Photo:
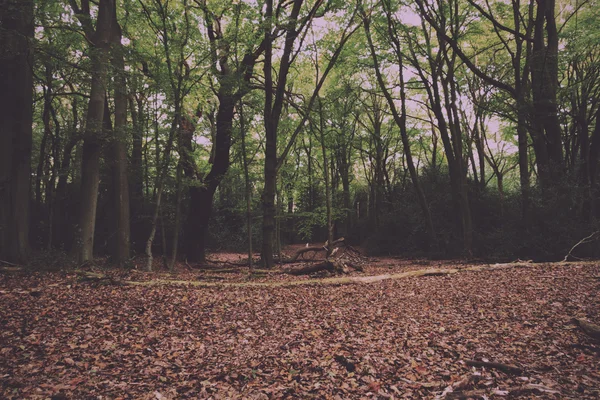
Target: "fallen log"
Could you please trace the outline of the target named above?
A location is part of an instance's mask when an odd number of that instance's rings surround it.
[[[520,374],[523,372],[522,368],[512,365],[494,362],[489,362],[474,360],[465,360],[465,364],[469,366],[478,367],[484,367],[490,369],[495,369],[511,374]]]
[[[292,267],[284,270],[285,273],[298,276],[301,275],[307,275],[323,271],[335,272],[337,268],[332,261],[325,261],[317,264],[307,264],[295,267]]]
[[[573,319],[573,323],[579,327],[585,334],[594,339],[600,341],[600,326],[591,323],[582,319],[574,318]]]
[[[351,269],[362,272],[363,268],[359,265],[352,264],[344,260],[326,260],[317,264],[305,264],[300,266],[284,269],[282,272],[293,275],[308,275],[322,271],[326,271],[331,273],[342,274],[348,273]]]
[[[302,255],[302,259],[304,259],[304,255],[308,253],[313,252],[311,259],[315,259],[314,258],[318,252],[325,251],[327,254],[331,249],[335,249],[341,246],[345,246],[345,238],[342,237],[332,242],[331,245],[327,242],[322,246],[312,246],[299,249],[287,262],[294,262],[298,260]]]

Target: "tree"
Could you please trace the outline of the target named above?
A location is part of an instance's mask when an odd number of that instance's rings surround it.
[[[0,259],[11,262],[22,262],[27,259],[29,250],[29,216],[31,163],[33,86],[32,77],[33,56],[31,41],[33,34],[33,1],[13,0],[1,0],[0,5],[0,86]]]
[[[82,27],[90,45],[91,79],[90,99],[88,106],[84,136],[81,176],[81,188],[78,225],[78,233],[75,247],[77,256],[80,262],[90,261],[93,257],[95,225],[98,196],[98,189],[100,181],[100,162],[102,143],[102,125],[104,117],[107,76],[107,65],[109,54],[113,15],[116,5],[114,0],[100,0],[97,19],[95,27],[93,26],[89,0],[82,0],[80,7],[76,0],[70,0],[70,4]]]
[[[114,254],[115,262],[122,267],[130,258],[130,199],[128,175],[126,140],[127,128],[127,106],[128,100],[123,49],[121,28],[117,20],[117,12],[116,7],[112,10],[111,33],[111,62],[114,74],[113,83],[115,112],[114,131],[114,137],[111,145],[113,153],[113,185],[114,205],[116,213],[116,237]]]

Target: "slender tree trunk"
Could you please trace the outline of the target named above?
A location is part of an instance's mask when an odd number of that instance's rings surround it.
[[[114,0],[100,0],[96,29],[90,54],[92,70],[91,88],[84,135],[81,175],[81,187],[77,242],[75,248],[80,263],[93,259],[94,239],[98,193],[100,178],[100,164],[102,127],[104,116],[104,104],[106,92],[108,49],[111,31],[111,17],[115,4]]]
[[[243,103],[240,98],[238,109],[239,107],[239,117],[241,140],[242,155],[244,175],[246,210],[246,223],[248,247],[248,261],[250,270],[253,271],[253,259],[252,214],[252,205],[251,190],[252,188],[249,173],[249,163],[246,144],[246,133],[245,121],[243,111]]]
[[[167,259],[168,251],[167,247],[166,230],[164,214],[164,210],[160,209],[159,213],[161,232],[161,242],[162,248],[161,257],[163,264],[163,266],[166,270],[168,267],[168,263]]]
[[[27,260],[29,249],[29,227],[31,163],[33,96],[32,68],[33,62],[31,40],[33,36],[34,1],[26,0],[3,0],[0,15],[0,178],[0,258],[6,261],[20,263]]]
[[[70,228],[73,221],[70,215],[68,207],[68,197],[67,192],[68,178],[70,173],[73,148],[77,146],[79,139],[77,133],[75,132],[76,126],[74,126],[73,131],[63,150],[63,154],[58,173],[58,182],[56,187],[54,212],[53,233],[53,246],[59,248],[64,248],[65,245],[72,242],[72,238],[69,239]]]
[[[53,82],[53,72],[51,66],[46,62],[45,69],[44,103],[42,117],[44,131],[40,145],[40,151],[37,164],[35,186],[35,209],[34,214],[38,222],[42,220],[44,201],[42,198],[42,182],[44,173],[43,171],[47,156],[47,144],[48,140],[52,135],[51,118],[51,114]]]
[[[555,0],[537,0],[537,12],[535,22],[532,59],[532,77],[531,81],[533,97],[533,137],[539,176],[542,186],[548,188],[556,185],[562,176],[563,164],[563,155],[560,124],[558,117],[557,95],[558,77],[558,36],[555,18]]]
[[[177,260],[178,251],[179,243],[179,235],[181,227],[181,215],[182,211],[181,208],[183,193],[183,169],[180,161],[177,166],[176,179],[176,196],[175,215],[175,219],[172,243],[172,247],[171,258],[168,266],[169,270],[173,271]]]
[[[143,251],[143,243],[142,214],[144,202],[144,176],[143,153],[143,139],[145,127],[144,108],[144,104],[141,98],[131,95],[129,98],[129,106],[131,114],[133,127],[132,136],[132,145],[129,182],[130,184],[130,213],[131,241],[135,251]]]
[[[121,41],[121,29],[117,21],[116,6],[112,14],[112,35],[111,39],[112,45],[111,63],[115,72],[114,83],[114,99],[115,111],[114,134],[112,148],[114,162],[113,169],[113,188],[116,216],[116,237],[114,253],[115,262],[120,267],[124,267],[129,260],[130,254],[130,206],[126,141],[127,115],[127,99],[124,56]]]
[[[164,151],[164,155],[162,165],[157,165],[157,171],[158,175],[157,179],[156,188],[155,206],[151,222],[151,227],[149,236],[146,242],[145,253],[147,258],[146,267],[147,271],[151,272],[153,267],[153,263],[152,246],[156,233],[158,221],[164,188],[164,183],[166,179],[170,162],[173,144],[178,126],[180,111],[176,104],[175,114],[173,118],[167,143]]]
[[[282,259],[282,252],[281,231],[282,209],[282,192],[281,185],[279,185],[277,190],[276,197],[276,217],[275,221],[276,221],[275,242],[276,248],[275,246],[278,261],[281,265]]]
[[[320,97],[318,101],[319,109],[319,138],[321,147],[323,162],[323,173],[326,196],[326,206],[327,228],[327,234],[328,232],[327,240],[329,244],[327,247],[327,255],[330,255],[333,249],[331,245],[334,240],[332,209],[332,194],[331,183],[329,173],[329,162],[327,154],[327,149],[325,141],[325,127],[322,103]]]

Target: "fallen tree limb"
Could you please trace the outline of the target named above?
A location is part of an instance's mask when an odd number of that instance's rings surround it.
[[[285,273],[293,275],[307,275],[323,271],[327,271],[333,273],[348,273],[350,269],[358,271],[364,271],[360,265],[355,265],[351,263],[346,261],[334,260],[327,260],[317,264],[308,264],[290,268],[284,270]]]
[[[566,255],[564,259],[563,258],[563,262],[567,262],[570,256],[571,258],[572,256],[572,252],[580,245],[592,242],[600,238],[600,231],[596,231],[594,232],[588,236],[582,239],[573,246]]]
[[[326,253],[330,250],[335,249],[341,246],[345,246],[345,239],[343,237],[333,241],[330,245],[328,241],[322,246],[314,246],[302,248],[297,251],[287,262],[294,262],[298,260],[302,255],[302,259],[304,259],[304,255],[308,253],[313,252],[312,258],[313,260],[318,252],[325,251]]]
[[[311,247],[306,247],[298,250],[290,259],[285,261],[292,262],[296,262],[301,256],[303,260],[304,259],[304,255],[308,253],[313,252],[311,259],[315,259],[314,258],[318,252],[325,251],[326,253],[327,249],[323,246],[313,246]]]
[[[3,260],[0,260],[0,264],[4,264],[15,267],[21,267],[20,265],[13,263]]]
[[[489,362],[474,360],[465,360],[465,364],[469,366],[478,367],[484,367],[490,369],[495,369],[511,374],[520,374],[523,372],[522,368],[512,365],[494,362]]]
[[[600,326],[591,323],[582,319],[573,318],[573,323],[575,323],[585,334],[594,339],[600,341]]]

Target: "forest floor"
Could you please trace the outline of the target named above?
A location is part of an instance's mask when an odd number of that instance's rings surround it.
[[[293,276],[269,271],[250,278],[246,269],[231,266],[245,256],[221,253],[210,258],[221,261],[216,271],[188,269],[181,265],[176,273],[87,269],[112,278],[89,280],[78,271],[31,272],[17,271],[0,273],[0,398],[66,399],[97,398],[173,399],[178,398],[250,399],[309,398],[507,399],[511,398],[600,399],[600,344],[582,333],[572,321],[574,317],[600,324],[600,263],[518,264],[491,269],[462,263],[381,258],[369,258],[363,272],[351,272],[350,277],[388,277],[360,282],[319,277]],[[406,273],[433,269],[454,271],[448,275],[419,276]]]

